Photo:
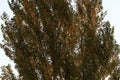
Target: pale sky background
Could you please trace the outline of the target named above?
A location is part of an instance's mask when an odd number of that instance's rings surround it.
[[[106,14],[105,20],[109,20],[110,21],[112,26],[115,26],[115,31],[114,35],[116,40],[119,45],[120,43],[120,8],[119,10],[120,6],[120,0],[103,0],[103,6],[105,11],[107,11],[107,16]],[[14,68],[14,63],[11,61],[10,60],[10,59],[6,57],[3,50],[1,48],[0,51],[0,66],[10,64],[12,64],[12,68],[14,69],[16,75],[17,74],[17,70],[16,72]],[[0,14],[1,16],[4,11],[7,12],[10,18],[12,17],[12,12],[9,8],[8,3],[7,5],[7,0],[0,0]],[[2,42],[2,34],[0,30],[0,42]],[[3,23],[3,22],[0,18],[0,24]]]

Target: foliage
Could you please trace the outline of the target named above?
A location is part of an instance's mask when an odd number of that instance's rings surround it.
[[[3,66],[1,67],[2,71],[2,73],[0,77],[0,80],[17,80],[17,79],[13,73],[13,72],[10,65],[8,64],[7,66]]]
[[[4,50],[5,51],[7,56],[16,63],[16,68],[17,68],[20,75],[18,75],[24,79],[22,80],[104,80],[109,74],[112,77],[116,69],[119,65],[119,61],[118,56],[119,49],[114,39],[113,32],[114,34],[114,28],[110,25],[109,21],[103,21],[104,15],[105,17],[106,12],[103,12],[102,7],[102,1],[100,0],[74,0],[75,2],[75,10],[71,4],[71,0],[11,0],[11,2],[8,2],[12,11],[13,11],[14,15],[12,19],[7,19],[7,15],[2,16],[2,18],[5,22],[5,25],[2,25],[2,29],[4,40],[4,44],[1,44],[1,46]]]

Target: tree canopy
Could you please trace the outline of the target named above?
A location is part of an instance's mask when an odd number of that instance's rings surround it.
[[[2,71],[2,73],[0,77],[0,80],[17,80],[16,76],[14,75],[12,69],[11,70],[11,65],[9,63],[7,66],[3,66],[1,67]]]
[[[8,19],[6,12],[2,15],[2,19],[5,21],[5,25],[1,25],[4,39],[3,42],[4,42],[1,46],[4,50],[6,54],[10,59],[14,61],[16,65],[16,69],[17,69],[22,80],[104,80],[108,76],[110,76],[110,80],[119,80],[120,78],[119,66],[120,64],[118,56],[119,50],[119,46],[116,42],[114,38],[114,27],[111,26],[109,21],[103,21],[104,17],[107,13],[103,11],[102,0],[16,0],[8,1],[10,7],[14,14],[13,18]],[[71,3],[73,3],[72,1],[74,1],[74,7]]]

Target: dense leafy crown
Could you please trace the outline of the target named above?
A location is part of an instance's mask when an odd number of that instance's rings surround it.
[[[44,0],[12,0],[8,2],[10,7],[14,14],[13,18],[9,20],[5,12],[1,19],[5,20],[5,25],[2,25],[2,30],[4,38],[4,44],[0,46],[5,50],[7,56],[16,63],[16,68],[18,69],[19,75],[24,80],[103,80],[109,75],[111,80],[116,80],[120,79],[120,76],[118,71],[119,67],[118,50],[119,52],[118,46],[115,41],[113,35],[114,29],[110,25],[108,21],[107,22],[103,21],[105,14],[102,9],[102,1],[100,0]],[[74,6],[71,5],[72,1],[74,1]]]

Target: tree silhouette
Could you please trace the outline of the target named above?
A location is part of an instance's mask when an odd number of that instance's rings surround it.
[[[118,60],[119,47],[116,43],[114,39],[113,32],[114,34],[114,28],[110,25],[109,21],[103,21],[104,15],[105,17],[106,12],[103,12],[102,5],[102,1],[100,0],[74,0],[75,4],[74,9],[71,3],[73,2],[70,0],[10,0],[12,1],[8,2],[10,7],[14,14],[13,18],[9,20],[8,18],[7,20],[7,14],[3,13],[5,14],[1,18],[5,21],[5,25],[2,25],[2,29],[4,40],[4,44],[1,44],[1,46],[4,50],[5,51],[7,56],[16,63],[16,68],[18,69],[19,75],[24,80],[103,80],[109,75],[111,76],[111,80],[115,71],[117,70],[116,67],[119,67],[119,58]],[[118,76],[118,78],[116,80],[120,78]]]

